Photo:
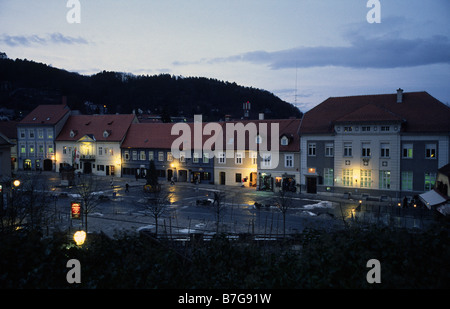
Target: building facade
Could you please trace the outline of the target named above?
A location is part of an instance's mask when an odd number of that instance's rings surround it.
[[[213,183],[214,160],[200,150],[191,149],[190,147],[183,147],[178,154],[172,154],[172,146],[178,135],[172,133],[173,123],[139,123],[132,124],[126,138],[121,146],[122,158],[122,173],[124,177],[146,178],[151,159],[154,162],[160,181],[168,181],[206,183]],[[190,131],[194,124],[186,124]],[[194,137],[189,134],[191,140]]]
[[[267,137],[260,133],[258,140],[260,146],[266,139],[270,146],[273,141],[278,143],[278,157],[275,161],[272,154],[267,154],[262,150],[258,149],[258,181],[257,190],[263,190],[274,191],[276,192],[281,190],[300,193],[300,143],[299,132],[301,119],[288,119],[284,120],[274,120],[268,121],[270,125],[268,126]],[[278,129],[273,133],[277,134],[274,139],[272,136],[273,125],[278,125]]]
[[[70,110],[68,106],[64,104],[58,105],[40,105],[32,111],[21,121],[17,125],[18,170],[38,170],[55,171],[56,167],[55,144],[55,139],[62,129],[70,114]]]
[[[125,138],[128,130],[132,123],[137,122],[136,116],[131,115],[76,115],[70,116],[63,128],[55,141],[56,144],[57,172],[63,167],[70,166],[74,168],[76,173],[92,174],[102,176],[113,176],[120,177],[122,168],[121,145]]]
[[[301,180],[303,189],[309,193],[327,193],[376,196],[388,196],[397,198],[415,195],[433,188],[436,181],[437,170],[449,162],[450,108],[424,92],[403,93],[400,88],[396,94],[376,95],[330,98],[305,114],[301,125]]]

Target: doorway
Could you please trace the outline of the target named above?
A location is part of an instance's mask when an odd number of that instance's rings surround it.
[[[220,175],[220,183],[221,185],[225,185],[225,172],[220,172],[219,177]]]
[[[23,165],[23,169],[26,170],[31,170],[31,160],[29,159],[25,159]]]
[[[316,194],[317,192],[317,177],[306,177],[306,189],[307,193],[311,193]]]
[[[83,173],[86,174],[90,174],[92,171],[92,166],[90,162],[85,162],[83,165]]]
[[[51,171],[52,169],[52,164],[53,166],[52,160],[48,159],[44,159],[43,163],[43,167],[44,171]]]

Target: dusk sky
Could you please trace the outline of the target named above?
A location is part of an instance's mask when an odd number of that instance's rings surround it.
[[[268,90],[287,102],[296,103],[300,110],[305,112],[329,97],[342,96],[393,93],[400,87],[406,92],[426,91],[443,103],[450,104],[450,0],[380,0],[380,23],[369,23],[366,16],[372,8],[367,6],[368,0],[219,0],[79,0],[80,8],[79,23],[70,23],[66,16],[73,7],[67,7],[68,0],[0,0],[0,50],[12,59],[27,59],[86,75],[95,74],[103,70],[152,75],[166,73],[174,75],[207,77],[236,83],[240,85]]]

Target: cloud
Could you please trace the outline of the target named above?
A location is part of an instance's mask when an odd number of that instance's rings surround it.
[[[234,62],[246,62],[256,64],[265,64],[275,70],[289,68],[302,68],[334,66],[353,68],[388,68],[411,67],[441,63],[450,64],[450,39],[446,36],[438,35],[427,38],[406,39],[395,36],[387,36],[367,38],[360,35],[348,35],[349,45],[336,47],[329,46],[307,47],[301,47],[271,52],[263,51],[254,51],[222,58],[215,58],[198,61],[202,63],[212,64]],[[180,65],[190,64],[187,62],[177,62],[173,64]]]
[[[22,35],[12,35],[14,36],[4,34],[0,36],[0,42],[12,47],[21,46],[29,46],[37,44],[37,45],[58,44],[66,44],[70,45],[75,44],[88,44],[87,40],[81,37],[76,37],[66,36],[62,34],[57,32],[58,33],[51,33],[44,37],[37,35],[30,35],[26,36]]]

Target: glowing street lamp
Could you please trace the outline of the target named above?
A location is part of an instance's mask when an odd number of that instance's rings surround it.
[[[20,180],[17,179],[13,181],[13,185],[16,187],[20,186],[20,182],[21,184]]]
[[[82,230],[75,232],[74,236],[73,238],[77,245],[80,246],[85,242],[86,236],[86,232]]]

